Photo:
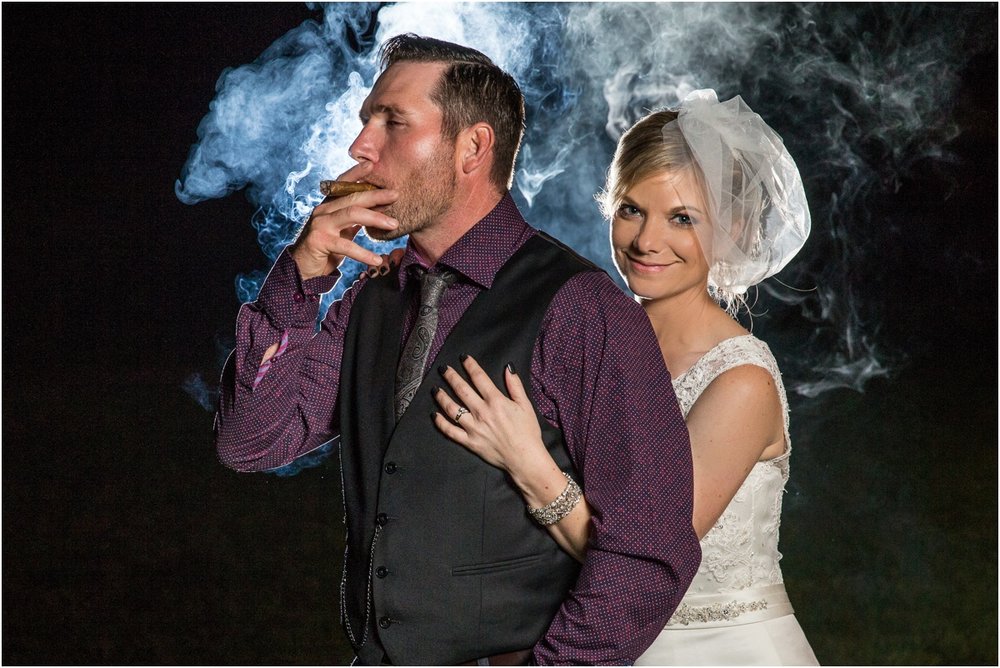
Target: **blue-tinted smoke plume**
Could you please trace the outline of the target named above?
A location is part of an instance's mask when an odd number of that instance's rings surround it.
[[[619,134],[649,109],[675,105],[689,90],[711,87],[724,99],[739,94],[783,137],[802,172],[813,215],[813,235],[800,255],[776,278],[762,285],[758,298],[769,314],[793,313],[798,342],[786,350],[774,345],[790,389],[808,398],[838,386],[861,390],[870,378],[888,374],[902,353],[883,350],[877,336],[881,302],[857,283],[858,267],[877,262],[882,222],[871,216],[872,199],[895,190],[903,177],[920,161],[948,161],[947,144],[958,132],[950,117],[961,69],[978,48],[983,29],[989,42],[989,14],[969,5],[890,4],[569,3],[551,4],[341,4],[322,7],[322,16],[289,31],[252,63],[224,72],[175,191],[182,201],[192,203],[242,190],[258,210],[252,221],[265,257],[237,282],[239,300],[252,300],[267,268],[319,202],[318,181],[334,177],[352,164],[346,151],[360,127],[356,114],[376,75],[376,48],[390,35],[410,31],[465,44],[483,51],[517,78],[527,97],[528,129],[515,176],[514,196],[531,223],[559,237],[617,277],[610,261],[606,227],[594,202]],[[325,303],[342,293],[359,267],[348,265],[341,283]]]

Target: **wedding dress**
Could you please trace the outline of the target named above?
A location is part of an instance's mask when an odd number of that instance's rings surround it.
[[[675,613],[649,649],[637,660],[636,665],[818,665],[814,654],[797,621],[784,588],[777,549],[783,489],[788,478],[790,448],[787,399],[776,362],[766,344],[749,334],[722,341],[672,382],[685,418],[704,389],[720,374],[735,367],[749,364],[765,368],[775,380],[784,414],[786,450],[778,457],[756,463],[733,499],[701,543],[703,555],[699,570]]]

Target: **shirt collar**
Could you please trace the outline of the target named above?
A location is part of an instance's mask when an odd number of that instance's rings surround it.
[[[508,191],[494,209],[472,227],[442,255],[437,264],[438,268],[445,267],[458,272],[467,279],[486,289],[490,288],[496,274],[534,230],[525,222]],[[426,269],[430,268],[425,260],[409,242],[399,270],[400,289],[404,289],[410,273],[410,267],[415,264]]]

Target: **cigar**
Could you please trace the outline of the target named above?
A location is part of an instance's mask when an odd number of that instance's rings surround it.
[[[320,191],[324,196],[332,198],[342,197],[352,193],[368,191],[378,189],[378,187],[368,183],[328,180],[320,181]]]

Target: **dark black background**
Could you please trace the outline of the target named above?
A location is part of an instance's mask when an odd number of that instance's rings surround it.
[[[3,4],[3,663],[211,664],[340,663],[349,659],[337,622],[341,521],[338,473],[332,464],[287,479],[230,473],[217,464],[210,440],[212,417],[181,389],[191,373],[216,373],[239,307],[231,284],[235,275],[261,262],[249,220],[254,210],[240,195],[185,207],[172,192],[222,69],[250,62],[279,36],[317,14],[300,4],[43,5]],[[782,528],[783,568],[799,618],[823,663],[997,663],[996,373],[997,67],[995,47],[968,66],[955,115],[963,131],[952,147],[961,158],[949,186],[919,168],[883,206],[912,213],[911,245],[886,250],[884,277],[869,287],[885,298],[888,323],[881,335],[910,355],[893,377],[872,381],[864,394],[838,389],[794,412],[795,465]]]

